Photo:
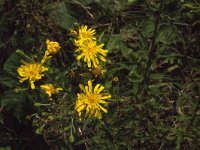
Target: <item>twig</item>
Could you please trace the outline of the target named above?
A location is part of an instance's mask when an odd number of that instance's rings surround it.
[[[162,0],[160,4],[160,7],[157,13],[156,14],[156,19],[154,32],[152,42],[151,42],[149,55],[147,63],[145,70],[143,79],[138,89],[137,94],[139,94],[139,92],[142,92],[146,83],[147,86],[150,78],[150,67],[156,51],[156,38],[159,22],[160,18],[160,14],[159,16],[161,9],[162,11],[163,1],[164,0]]]
[[[89,12],[91,11],[87,10],[90,8],[83,5],[83,4],[77,1],[75,1],[73,2],[81,6],[88,14],[93,20],[94,17],[92,13]]]

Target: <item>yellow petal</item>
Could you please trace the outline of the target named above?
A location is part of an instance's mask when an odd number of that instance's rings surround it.
[[[34,81],[30,81],[31,87],[31,89],[35,89]]]
[[[46,95],[47,93],[50,98],[51,96],[51,92],[50,91],[46,91]]]
[[[101,56],[98,57],[103,61],[106,62],[106,61],[105,57]]]
[[[49,44],[50,42],[50,40],[46,40],[46,44]]]
[[[85,105],[80,105],[76,110],[77,112],[81,112],[85,107]]]
[[[60,88],[55,89],[58,91],[62,91],[64,89]]]
[[[82,53],[81,55],[79,55],[75,58],[79,61],[83,56]]]
[[[87,86],[85,86],[85,90],[86,94],[89,94],[89,87]]]
[[[87,64],[90,69],[91,67],[91,60],[89,59],[87,59]]]
[[[89,90],[89,92],[92,93],[92,81],[90,79],[88,82]]]
[[[102,111],[103,110],[106,114],[108,112],[107,109],[106,109],[99,104],[98,105]]]
[[[109,93],[108,95],[102,96],[101,99],[106,99],[111,98],[111,95]]]
[[[84,92],[86,92],[83,84],[79,84],[80,89]]]
[[[99,103],[105,104],[109,103],[103,100],[99,100]]]
[[[100,87],[97,91],[96,93],[98,94],[102,91],[104,90],[104,86],[100,86]]]
[[[94,116],[99,119],[102,119],[102,116],[100,111],[96,111]]]
[[[44,85],[40,85],[40,87],[44,90],[49,90],[50,89],[48,85],[46,84]]]
[[[90,112],[90,109],[87,105],[86,110],[86,111],[87,116]]]
[[[99,84],[97,84],[94,89],[94,93],[96,94],[98,90],[99,86],[102,86]]]

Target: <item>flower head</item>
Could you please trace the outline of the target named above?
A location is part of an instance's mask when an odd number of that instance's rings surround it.
[[[59,51],[60,51],[61,48],[58,42],[54,42],[54,41],[47,40],[46,42],[47,48],[47,50],[45,51],[47,51],[49,55],[54,54],[55,54]]]
[[[75,107],[75,109],[78,113],[79,117],[81,117],[82,112],[85,111],[87,115],[97,117],[95,118],[101,119],[102,117],[101,111],[107,113],[107,110],[102,106],[100,105],[104,104],[108,104],[109,103],[104,100],[112,97],[111,96],[109,93],[100,93],[104,90],[104,86],[97,84],[93,89],[92,85],[92,81],[90,79],[88,82],[88,86],[85,86],[81,84],[79,85],[80,89],[84,92],[77,94],[77,99]]]
[[[40,88],[44,90],[47,95],[48,93],[48,95],[50,98],[52,94],[56,94],[60,91],[64,89],[60,88],[56,88],[51,84],[46,84],[39,86],[42,87]]]
[[[105,56],[106,56],[108,51],[103,49],[104,44],[97,45],[96,42],[97,41],[93,41],[89,40],[91,41],[86,41],[79,47],[77,47],[79,48],[75,51],[79,53],[78,57],[77,55],[77,60],[83,59],[85,63],[86,61],[89,68],[93,65],[91,64],[93,64],[95,68],[97,67],[99,63],[99,59],[105,62],[106,61]]]
[[[61,48],[58,42],[55,42],[53,41],[48,40],[46,41],[47,49],[45,52],[45,54],[41,61],[42,64],[48,59],[52,57],[51,55],[55,54],[59,52]]]
[[[49,69],[43,66],[41,65],[43,64],[37,63],[29,63],[23,62],[25,63],[21,65],[17,70],[17,71],[20,76],[19,79],[20,77],[20,81],[21,83],[25,81],[25,80],[29,80],[31,87],[31,89],[35,89],[35,87],[34,82],[41,79],[44,75],[43,72],[47,71]]]
[[[88,29],[89,28],[85,25],[82,25],[79,30],[77,40],[75,40],[75,45],[77,46],[81,46],[85,41],[90,40],[96,40],[95,36],[94,38],[95,33],[95,29],[90,28]]]

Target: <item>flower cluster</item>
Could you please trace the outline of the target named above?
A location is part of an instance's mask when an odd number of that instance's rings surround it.
[[[76,57],[79,62],[82,58],[83,60],[83,61],[87,63],[87,65],[90,69],[92,67],[96,68],[100,63],[100,60],[104,62],[106,61],[106,56],[108,51],[103,49],[104,44],[102,43],[98,45],[96,41],[96,38],[94,37],[95,33],[95,29],[89,28],[85,25],[82,25],[78,31],[78,34],[76,31],[72,30],[71,32],[75,34],[76,34],[76,38],[74,41],[74,42],[77,47],[76,52],[78,53],[77,57]]]
[[[106,56],[108,52],[108,50],[104,50],[103,48],[104,44],[103,43],[99,44],[98,45],[95,36],[95,29],[89,28],[85,25],[83,25],[79,28],[78,32],[73,29],[71,30],[71,34],[75,36],[76,38],[73,43],[77,46],[76,52],[79,54],[75,57],[79,62],[81,59],[85,62],[86,62],[89,69],[95,76],[95,78],[98,76],[102,76],[107,70],[102,67],[101,62],[106,62]],[[81,117],[84,112],[90,117],[92,116],[96,118],[101,119],[102,117],[102,111],[107,114],[107,109],[103,107],[103,105],[107,106],[108,102],[105,100],[111,98],[111,95],[108,93],[101,93],[104,89],[105,88],[101,84],[97,84],[93,89],[91,80],[88,80],[88,85],[84,86],[85,85],[81,84],[79,86],[82,91],[81,93],[77,93],[77,98],[75,106],[75,110],[76,110],[80,119],[81,119]]]
[[[48,67],[43,66],[43,65],[48,58],[53,57],[50,55],[56,54],[61,48],[58,42],[54,42],[54,41],[47,40],[46,42],[47,48],[43,57],[41,61],[39,62],[28,63],[24,61],[23,60],[23,64],[19,67],[18,67],[17,71],[20,77],[19,78],[21,83],[25,81],[25,80],[29,80],[31,87],[31,89],[35,89],[35,85],[34,82],[40,80],[44,76],[44,72],[48,71]],[[55,94],[59,92],[63,88],[54,88],[52,84],[45,84],[40,86],[42,90],[43,89],[47,93],[50,98],[52,94]]]
[[[95,36],[95,29],[89,28],[85,25],[82,25],[78,31],[72,29],[71,34],[75,35],[74,43],[77,48],[75,52],[78,53],[76,57],[78,61],[82,60],[87,63],[88,69],[90,71],[96,76],[93,77],[102,76],[107,70],[102,67],[102,62],[106,62],[106,57],[108,50],[103,49],[104,44],[97,44]],[[85,86],[82,84],[78,84],[82,92],[77,93],[77,99],[75,105],[75,109],[78,114],[80,120],[84,113],[90,117],[94,117],[100,119],[102,118],[102,112],[107,113],[107,109],[105,108],[108,104],[107,99],[111,98],[111,94],[103,92],[104,86],[100,84],[95,85],[93,89],[92,80],[90,79]],[[29,80],[31,87],[31,89],[35,89],[35,81],[41,80],[44,75],[44,72],[48,71],[49,68],[44,66],[48,64],[44,62],[48,61],[47,60],[60,51],[61,47],[58,42],[47,40],[46,43],[46,50],[44,55],[40,62],[31,61],[35,63],[29,63],[25,62],[17,69],[19,76],[20,82],[24,82],[25,80]],[[52,99],[52,95],[64,90],[60,87],[56,87],[52,84],[47,82],[48,83],[41,84],[40,87],[48,96],[51,101]]]

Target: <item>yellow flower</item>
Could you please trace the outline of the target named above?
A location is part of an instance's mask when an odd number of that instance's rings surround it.
[[[106,61],[105,56],[106,56],[108,51],[101,48],[105,45],[103,44],[98,45],[97,46],[96,41],[93,41],[89,40],[91,41],[86,41],[75,51],[79,53],[77,57],[77,59],[78,61],[83,58],[84,62],[87,62],[88,67],[90,68],[92,65],[93,64],[95,68],[97,67],[99,63],[99,59],[105,62]]]
[[[49,56],[55,54],[60,51],[61,48],[58,42],[55,42],[53,41],[48,40],[46,41],[47,49],[45,52],[45,54],[41,61],[42,64],[48,59],[52,57],[53,56]]]
[[[54,42],[54,41],[47,40],[46,43],[47,47],[47,51],[49,55],[52,54],[56,54],[61,48],[58,42]]]
[[[94,87],[94,91],[92,86],[92,82],[90,79],[88,82],[88,86],[85,86],[81,84],[79,86],[83,93],[77,93],[77,99],[75,107],[75,109],[78,113],[79,117],[81,117],[82,112],[85,111],[88,116],[89,114],[89,117],[93,116],[99,119],[103,118],[102,117],[101,111],[107,113],[107,110],[102,106],[100,105],[104,104],[108,104],[109,103],[104,100],[112,97],[111,96],[109,93],[100,93],[104,90],[104,86],[98,84]]]
[[[87,29],[89,28],[85,25],[82,25],[80,28],[78,34],[79,32],[78,37],[78,39],[77,40],[73,40],[75,41],[75,45],[78,46],[82,45],[85,41],[90,40],[96,40],[96,38],[94,36],[96,31],[94,31],[96,30],[91,28]]]
[[[43,66],[39,63],[30,63],[24,62],[24,64],[20,66],[17,70],[17,71],[20,76],[19,79],[20,77],[20,81],[21,83],[25,81],[25,80],[29,80],[31,87],[31,89],[35,89],[35,87],[34,82],[41,79],[44,76],[43,72],[48,70],[49,69]]]
[[[60,91],[64,89],[60,88],[56,88],[51,84],[46,84],[39,86],[42,87],[40,88],[44,90],[47,95],[48,93],[48,95],[50,98],[52,94],[56,94]]]
[[[99,76],[103,76],[105,73],[106,72],[108,71],[101,66],[102,65],[97,65],[97,67],[96,68],[92,68],[91,70],[92,74],[96,77],[95,78]]]

